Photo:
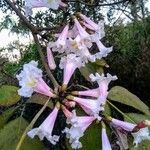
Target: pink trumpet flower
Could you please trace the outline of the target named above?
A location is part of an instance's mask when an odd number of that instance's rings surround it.
[[[68,101],[66,98],[63,102],[68,108],[72,108],[75,107],[76,103],[77,102],[72,101]]]
[[[91,89],[83,91],[75,91],[71,93],[74,95],[86,96],[90,96],[93,97],[98,98],[100,94],[99,92],[99,88],[95,88],[97,89]]]
[[[51,89],[45,82],[42,78],[42,70],[37,68],[38,64],[37,62],[33,61],[29,62],[29,63],[24,65],[23,68],[23,69],[20,74],[16,76],[19,81],[19,85],[22,87],[18,90],[18,94],[25,97],[29,97],[31,96],[33,92],[37,92],[44,95],[51,97],[55,97],[55,95],[50,91],[52,91]]]
[[[79,140],[84,134],[85,130],[89,127],[96,118],[91,116],[87,116],[79,117],[75,116],[75,120],[77,121],[71,123],[71,125],[72,125],[70,129],[69,128],[65,128],[64,132],[66,133],[66,137],[69,138],[69,143],[70,143],[72,148],[75,149],[77,149],[82,148],[82,144]]]
[[[108,137],[106,132],[106,128],[102,128],[102,150],[112,150]]]
[[[143,140],[150,140],[150,132],[148,128],[147,120],[141,122],[137,124],[133,124],[128,122],[126,122],[112,118],[111,120],[113,125],[116,125],[114,126],[119,127],[129,132],[131,132],[131,133],[134,138],[134,142],[133,142],[135,145],[137,147],[139,143]]]
[[[48,64],[50,69],[53,70],[57,67],[56,66],[52,52],[50,48],[48,46],[47,48],[47,54]]]
[[[68,110],[63,104],[61,107],[63,112],[67,119],[68,118],[72,118],[73,114],[73,113]]]
[[[137,132],[133,132],[131,133],[134,138],[134,142],[132,142],[136,145],[134,146],[137,147],[139,143],[143,140],[150,140],[150,132],[148,127],[144,127],[146,128],[142,128]]]
[[[87,23],[83,21],[80,22],[87,28],[91,30],[94,30],[94,28],[90,25]]]
[[[81,98],[72,96],[67,96],[67,99],[69,99],[74,101],[78,103],[87,114],[92,115],[99,117],[98,115],[100,110],[100,101],[96,100],[88,99]]]
[[[66,3],[65,5],[61,0],[25,0],[25,7],[26,15],[29,16],[27,15],[32,15],[32,9],[35,8],[45,7],[50,8],[56,10],[60,7],[58,6],[66,7]]]
[[[100,75],[97,73],[96,72],[95,77],[92,73],[90,76],[90,77],[93,82],[96,81],[97,81],[97,82],[99,86],[99,93],[100,93],[98,98],[100,102],[104,105],[105,105],[106,100],[108,93],[108,86],[111,81],[113,81],[117,79],[117,76],[112,76],[109,74],[108,73],[106,77],[105,78],[104,74]]]
[[[50,114],[41,125],[37,128],[32,129],[32,130],[27,133],[29,137],[34,138],[35,135],[39,135],[37,136],[41,139],[39,140],[43,140],[44,137],[46,137],[48,141],[49,140],[53,145],[57,144],[55,143],[58,142],[59,138],[60,137],[56,135],[52,135],[52,133],[54,126],[58,113],[58,112],[60,108],[60,104],[58,103],[57,103],[54,109]]]
[[[57,47],[59,48],[63,47],[61,48],[64,48],[66,44],[67,34],[68,36],[69,25],[66,25],[62,32],[59,36],[58,40],[56,42]]]
[[[91,19],[84,15],[80,13],[81,14],[79,14],[82,19],[94,29],[92,30],[96,30],[94,31],[98,30],[98,24],[97,24],[91,20]]]
[[[117,127],[119,127],[127,131],[132,132],[133,130],[136,126],[136,124],[131,124],[133,123],[126,122],[119,120],[113,118],[111,121],[113,122],[111,123]]]
[[[75,26],[77,27],[79,34],[82,40],[83,39],[90,39],[90,36],[81,25],[77,19],[75,18],[74,17]]]
[[[37,83],[35,87],[33,88],[35,92],[45,95],[51,97],[56,97],[56,95],[51,92],[52,90],[45,82],[42,78],[40,78]]]
[[[112,47],[108,47],[108,48],[104,46],[100,40],[98,40],[96,41],[96,45],[97,45],[100,52],[96,54],[96,58],[99,58],[97,59],[104,57],[106,57],[111,51],[112,53],[113,48]]]
[[[82,62],[80,58],[81,57],[78,57],[74,54],[71,54],[67,55],[68,56],[62,58],[60,62],[60,65],[59,65],[61,69],[64,69],[63,80],[63,87],[66,88],[70,80],[70,79],[74,72],[76,68],[80,68],[82,66]]]

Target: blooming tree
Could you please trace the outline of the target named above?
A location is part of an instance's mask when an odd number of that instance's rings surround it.
[[[47,139],[51,144],[55,145],[59,142],[61,135],[65,135],[72,149],[76,149],[85,148],[81,141],[86,131],[94,124],[98,124],[101,128],[101,136],[98,140],[102,140],[102,146],[97,149],[111,150],[113,147],[107,134],[108,128],[109,127],[113,130],[129,134],[134,138],[133,142],[137,147],[143,139],[150,139],[150,133],[148,128],[150,121],[146,120],[139,122],[135,122],[128,117],[132,123],[114,118],[107,113],[106,109],[108,103],[124,116],[127,116],[118,108],[111,103],[108,97],[109,93],[109,84],[113,81],[117,80],[117,76],[108,73],[92,72],[89,75],[90,82],[98,86],[95,88],[89,87],[88,89],[80,90],[74,88],[70,90],[71,82],[73,76],[78,69],[85,68],[87,64],[91,64],[101,60],[108,56],[113,51],[113,47],[106,47],[101,40],[105,36],[104,23],[103,19],[98,22],[95,22],[87,16],[79,12],[76,12],[70,16],[62,30],[54,35],[54,40],[48,41],[46,44],[47,57],[44,56],[41,50],[41,45],[37,35],[39,34],[38,29],[33,27],[28,21],[28,17],[32,15],[32,10],[41,7],[45,7],[53,9],[57,9],[60,7],[67,7],[67,5],[60,0],[32,0],[34,1],[26,0],[25,3],[25,9],[27,18],[25,18],[16,7],[13,2],[6,0],[6,1],[25,22],[27,26],[31,30],[44,66],[49,77],[53,84],[53,87],[43,79],[42,69],[38,68],[38,62],[33,60],[23,65],[23,70],[16,76],[19,81],[20,89],[18,90],[18,94],[23,97],[32,97],[36,92],[47,97],[49,103],[53,103],[54,106],[52,111],[45,119],[41,125],[32,129],[30,128],[24,133],[31,138],[38,136],[40,140]],[[54,127],[57,122],[57,118],[60,111],[66,118],[66,125],[59,135],[53,134]],[[63,70],[61,82],[61,79],[57,82],[51,70],[57,71],[59,69]],[[55,63],[57,53],[60,56],[59,63]],[[96,51],[92,49],[94,44],[96,47]],[[22,143],[24,137],[22,137],[20,143]],[[78,112],[83,110],[82,115]],[[37,117],[32,120],[36,121]],[[20,145],[16,148],[19,149]]]

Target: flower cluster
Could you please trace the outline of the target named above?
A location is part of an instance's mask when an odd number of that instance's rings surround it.
[[[62,7],[66,7],[66,4],[64,3],[60,0],[25,0],[25,11],[27,16],[32,15],[32,9],[34,8],[38,8],[43,7],[50,8],[56,10],[61,6]]]
[[[104,22],[100,21],[98,24],[92,21],[91,19],[80,13],[77,13],[77,15],[72,17],[73,24],[69,25],[69,23],[65,26],[62,32],[58,34],[58,40],[49,42],[47,49],[47,59],[49,67],[53,71],[56,67],[55,61],[52,52],[56,52],[62,55],[59,66],[63,71],[63,78],[62,85],[58,92],[56,93],[48,86],[42,78],[42,71],[37,68],[38,63],[34,61],[29,62],[23,66],[23,70],[17,77],[18,80],[21,87],[18,91],[19,95],[27,97],[31,96],[34,91],[52,98],[55,99],[55,108],[38,128],[35,128],[28,132],[28,134],[32,139],[37,134],[42,141],[45,136],[54,146],[59,139],[59,135],[52,135],[53,130],[59,110],[61,109],[66,117],[66,122],[68,125],[62,132],[68,138],[72,148],[74,149],[78,149],[82,147],[80,140],[86,130],[92,123],[97,122],[102,122],[102,150],[112,150],[111,145],[107,136],[105,123],[108,123],[112,126],[118,130],[123,130],[132,134],[134,138],[134,142],[137,146],[143,139],[150,139],[149,131],[147,127],[148,123],[144,122],[139,124],[134,124],[127,122],[122,121],[114,118],[104,116],[103,114],[107,100],[109,84],[112,81],[117,80],[117,77],[109,74],[100,74],[96,73],[90,75],[91,82],[97,82],[97,88],[80,91],[76,91],[66,92],[69,83],[72,76],[77,68],[83,67],[86,63],[90,62],[94,62],[98,59],[105,57],[112,51],[112,47],[106,47],[102,44],[101,39],[105,36],[104,27]],[[76,111],[76,105],[80,106],[84,111],[86,115],[84,116],[77,116]],[[35,4],[34,1],[28,1],[27,6],[31,8],[35,7],[40,6],[40,2]],[[93,42],[97,47],[97,52],[95,53],[92,52],[92,48]],[[60,5],[61,1],[60,0],[56,1],[49,1],[54,3],[54,2]],[[43,6],[44,6],[49,2],[45,0]],[[53,7],[50,4],[46,7]],[[61,94],[64,92],[66,94]]]

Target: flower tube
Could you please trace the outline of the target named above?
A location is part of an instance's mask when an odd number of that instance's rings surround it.
[[[95,88],[97,89],[91,89],[83,91],[76,91],[70,92],[74,95],[87,96],[95,97],[98,98],[100,94],[99,92],[99,88]]]
[[[127,131],[132,132],[133,130],[136,126],[136,124],[131,124],[133,123],[126,122],[116,119],[112,118],[112,120],[111,120],[113,125],[116,125],[114,126],[119,127]]]
[[[104,105],[105,105],[107,96],[108,94],[108,86],[110,82],[116,80],[117,78],[117,76],[112,76],[109,74],[107,74],[105,78],[104,74],[100,75],[97,73],[96,72],[95,77],[92,73],[90,76],[90,77],[93,82],[96,81],[97,81],[97,82],[99,86],[99,93],[100,93],[98,98],[100,102]]]
[[[75,17],[74,19],[75,25],[77,28],[79,32],[79,34],[82,40],[83,39],[89,39],[90,41],[90,36],[81,25],[77,19]]]
[[[64,48],[66,44],[67,34],[68,36],[69,25],[66,25],[62,32],[61,34],[60,32],[60,34],[57,41],[56,40],[56,45],[58,48],[62,48],[60,47]]]
[[[64,69],[63,79],[63,83],[62,88],[63,86],[62,90],[65,90],[70,80],[70,79],[74,72],[76,68],[80,68],[82,65],[81,59],[74,54],[70,54],[68,55],[65,57],[64,57],[61,59],[59,67],[62,69]]]
[[[87,114],[92,115],[96,115],[96,117],[99,113],[100,109],[100,101],[96,100],[88,99],[81,98],[72,96],[67,96],[67,100],[68,99],[72,100],[78,103],[83,109]]]
[[[57,67],[56,66],[52,52],[50,48],[48,46],[47,48],[47,54],[48,64],[50,69],[53,70]]]
[[[86,16],[80,13],[79,12],[79,16],[87,23],[94,29],[92,30],[98,30],[98,24],[97,24],[89,18]]]
[[[108,137],[106,131],[105,124],[102,128],[102,150],[112,150]]]
[[[67,118],[72,118],[73,114],[74,113],[72,113],[63,105],[61,105],[62,110],[64,114],[66,117]]]
[[[69,138],[69,143],[70,143],[72,148],[77,149],[82,148],[82,144],[79,140],[84,134],[85,130],[89,127],[96,118],[95,117],[87,116],[83,116],[79,117],[75,116],[76,117],[75,120],[77,121],[70,124],[72,125],[70,129],[69,128],[65,128],[64,132],[66,133],[66,137]]]
[[[100,52],[96,54],[97,58],[102,57],[106,57],[111,51],[112,53],[113,48],[111,47],[108,48],[104,46],[100,40],[97,40],[96,42],[96,46],[97,45]]]
[[[20,74],[16,76],[19,81],[19,85],[22,87],[18,90],[18,94],[25,97],[29,97],[31,96],[33,92],[37,92],[41,94],[43,94],[50,97],[55,97],[55,95],[50,91],[52,91],[51,89],[45,82],[42,78],[42,70],[38,69],[37,67],[38,63],[34,61],[33,61],[29,62],[30,63],[24,65],[23,68],[23,69]]]
[[[39,135],[37,136],[41,139],[39,140],[43,140],[44,137],[46,137],[48,141],[50,141],[53,145],[57,144],[55,143],[58,142],[59,138],[60,137],[56,135],[52,135],[52,133],[54,126],[58,113],[58,112],[60,108],[60,104],[58,103],[57,103],[54,109],[50,114],[41,125],[37,128],[32,129],[32,130],[27,133],[29,137],[34,138],[35,135]]]

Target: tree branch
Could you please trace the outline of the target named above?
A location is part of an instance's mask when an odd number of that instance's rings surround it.
[[[37,46],[37,49],[41,58],[42,63],[45,68],[46,71],[54,86],[54,87],[58,89],[59,85],[51,72],[48,65],[45,61],[45,58],[43,53],[42,50],[41,46],[38,39],[37,34],[32,33],[34,38],[34,40]]]
[[[36,27],[27,20],[27,19],[15,5],[14,3],[9,0],[5,0],[7,3],[16,13],[26,26],[31,30],[34,40],[37,45],[37,48],[42,61],[43,66],[44,66],[47,73],[53,84],[55,89],[58,89],[59,85],[51,72],[48,65],[45,61],[45,58],[43,53],[41,49],[41,45],[40,44],[37,36],[38,32],[39,32],[37,27]],[[43,29],[41,28],[40,28],[41,30]]]
[[[10,7],[14,10],[19,17],[25,24],[32,32],[37,33],[37,30],[35,26],[30,23],[27,19],[15,5],[14,3],[9,0],[5,0]]]
[[[89,6],[96,6],[94,7],[99,6],[109,6],[116,5],[127,2],[127,1],[131,1],[129,0],[121,0],[117,2],[109,3],[102,3],[96,2],[95,4],[91,4],[86,2],[84,2],[80,0],[79,2],[82,4]],[[72,2],[76,3],[78,1],[72,0],[67,0],[67,2]]]

